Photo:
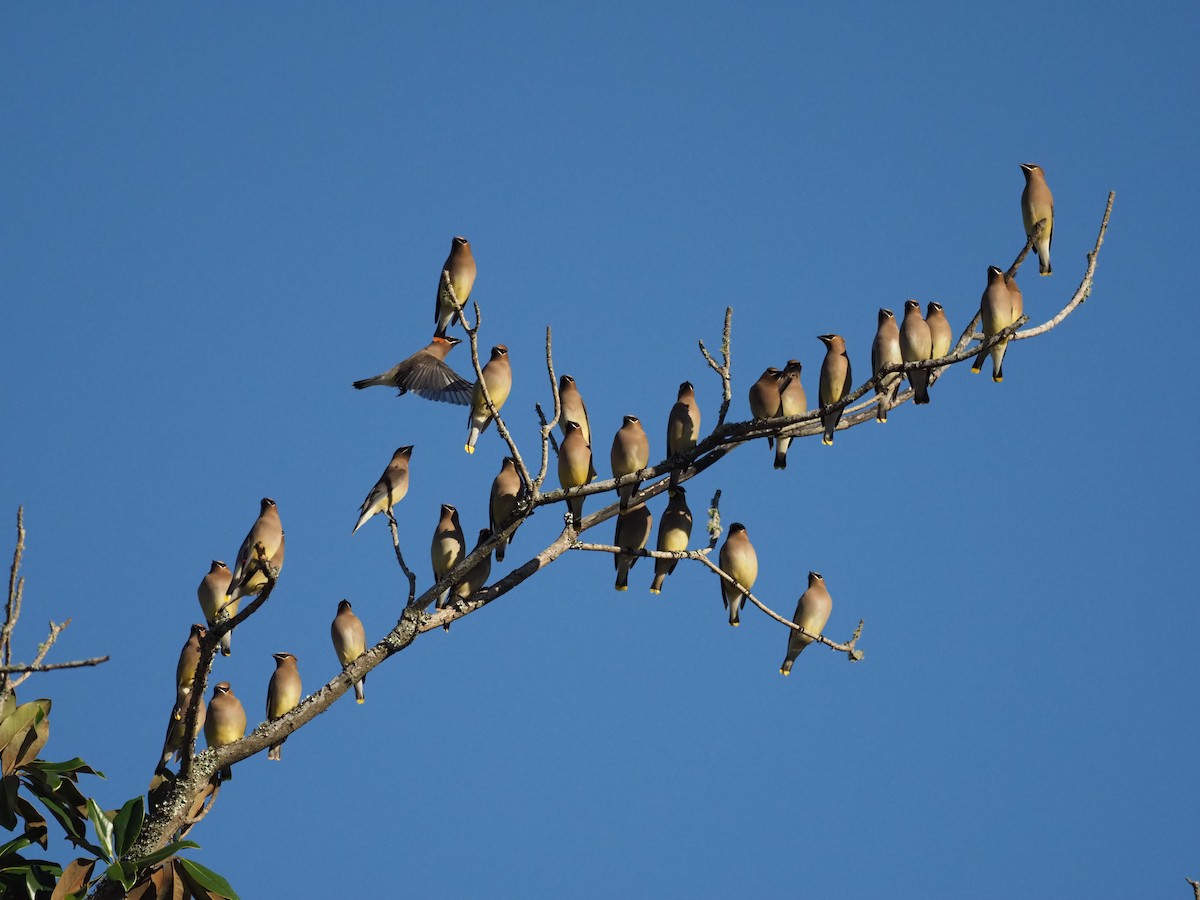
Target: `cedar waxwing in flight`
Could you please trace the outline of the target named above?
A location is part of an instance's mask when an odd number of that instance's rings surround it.
[[[512,372],[507,347],[501,344],[492,348],[490,359],[482,369],[482,384],[487,386],[488,394],[497,413],[504,404],[510,393],[512,382]],[[469,419],[469,428],[465,448],[466,452],[473,455],[478,436],[487,429],[494,417],[488,410],[481,385],[477,382],[473,389]]]
[[[462,339],[451,337],[435,337],[430,344],[385,372],[370,378],[354,382],[353,387],[360,390],[372,386],[387,386],[396,387],[400,396],[410,392],[425,399],[467,406],[472,400],[473,385],[461,377],[445,362],[447,355]]]
[[[431,545],[431,558],[435,583],[439,580],[466,556],[465,539],[456,508],[448,504],[442,504],[440,518],[434,533]],[[445,605],[450,593],[448,588],[437,598],[436,609],[441,610]]]
[[[245,734],[247,719],[241,703],[232,692],[230,682],[221,682],[214,686],[204,727],[204,731],[207,744],[210,748],[221,747],[241,739]],[[224,767],[218,775],[223,782],[231,779],[231,767]]]
[[[190,701],[191,687],[180,690],[169,720],[167,734],[165,739],[159,768],[165,767],[172,759],[180,754],[183,743],[186,709]],[[197,708],[193,738],[197,736],[204,727],[206,718],[206,705],[202,697]]]
[[[643,501],[632,508],[618,514],[614,538],[614,545],[627,550],[644,550],[652,530],[653,518],[649,509]],[[614,555],[614,562],[617,573],[615,587],[619,591],[626,591],[628,587],[628,573],[639,557],[631,554],[619,553]]]
[[[178,662],[176,682],[177,690],[189,689],[193,685],[200,656],[200,642],[206,635],[206,629],[201,625],[194,623],[191,627],[189,637],[183,646]]]
[[[275,501],[270,498],[263,498],[260,503],[260,514],[244,541],[238,553],[227,594],[227,602],[235,601],[244,596],[258,596],[269,582],[259,559],[255,545],[262,544],[270,564],[281,571],[285,554],[285,538]]]
[[[846,350],[844,339],[836,334],[819,335],[819,339],[826,345],[826,353],[821,366],[819,385],[819,401],[823,410],[850,394],[853,390],[851,365]],[[843,414],[844,406],[840,406],[834,410],[822,411],[821,422],[824,429],[822,444],[832,445],[834,432]]]
[[[360,507],[360,516],[352,532],[354,533],[373,516],[379,513],[385,513],[406,496],[409,486],[409,467],[413,445],[407,445],[397,449],[385,470]]]
[[[272,654],[276,662],[276,668],[269,681],[266,706],[266,717],[269,722],[280,718],[298,705],[302,694],[301,682],[295,655],[285,652]],[[285,736],[276,743],[269,746],[268,760],[281,760],[281,746],[286,740]]]
[[[591,445],[591,433],[587,410],[574,378],[569,375],[562,375],[559,381],[560,414],[559,425],[565,438],[568,421],[574,421],[579,424],[586,442]]]
[[[756,553],[748,537],[745,527],[740,523],[732,523],[726,540],[719,553],[719,568],[736,581],[747,591],[751,590],[758,574],[758,565]],[[729,611],[729,624],[735,627],[740,624],[739,612],[744,600],[744,595],[735,587],[722,579],[721,584],[723,604]]]
[[[560,484],[564,489],[585,485],[593,479],[592,455],[590,445],[584,440],[581,427],[578,422],[568,421],[566,433],[560,446],[558,457],[558,472]],[[567,497],[567,503],[572,519],[572,527],[577,530],[581,523],[584,496]]]
[[[505,457],[499,473],[493,481],[489,502],[489,524],[492,534],[498,533],[513,515],[522,492],[522,479],[512,457]],[[508,538],[499,540],[495,553],[497,562],[503,562],[506,547],[515,535],[515,530]]]
[[[238,608],[237,602],[226,603],[232,574],[225,563],[219,560],[212,560],[209,572],[202,579],[197,591],[199,602],[207,623],[211,627],[215,624],[218,611],[224,606],[224,613],[230,617],[236,615]],[[231,654],[231,630],[220,637],[220,647],[222,654],[227,656]]]
[[[686,381],[680,385],[676,402],[670,411],[667,427],[667,458],[671,459],[677,455],[691,452],[698,442],[700,433],[700,411],[696,402],[693,385]],[[677,487],[679,473],[677,469],[673,469],[670,478],[670,487]]]
[[[463,580],[454,590],[455,597],[462,600],[466,600],[483,588],[490,576],[491,566],[491,554],[488,553],[475,565],[469,570]],[[492,532],[488,527],[480,530],[475,547],[472,552],[492,537]],[[443,625],[444,631],[449,631],[451,623],[447,622]]]
[[[923,317],[919,303],[915,300],[910,299],[905,302],[905,314],[900,330],[900,345],[902,358],[905,362],[924,361],[932,359],[932,335],[928,324]],[[917,368],[906,373],[914,392],[914,404],[920,405],[929,403],[928,386],[930,368]]]
[[[331,624],[331,636],[337,658],[344,668],[360,656],[366,651],[365,629],[361,621],[353,612],[349,602],[344,599],[339,602],[336,616]],[[360,704],[365,702],[365,674],[362,679],[354,683],[356,702]]]
[[[768,367],[749,390],[749,404],[752,416],[755,421],[762,421],[779,416],[780,396],[780,381],[783,374],[780,370],[774,367]]]
[[[649,441],[640,421],[635,415],[624,415],[623,424],[614,437],[610,454],[610,458],[614,479],[645,469],[649,462]],[[628,484],[621,485],[618,489],[621,511],[628,509],[631,498],[640,489],[641,481],[637,480]]]
[[[929,327],[932,340],[932,359],[938,359],[942,358],[950,353],[954,341],[951,327],[941,304],[932,300],[928,305],[925,319]]]
[[[832,602],[821,574],[809,571],[808,587],[799,599],[792,622],[802,628],[807,635],[795,630],[789,629],[789,636],[786,657],[780,669],[781,674],[788,676],[795,660],[804,649],[815,640],[806,635],[818,636],[825,626],[831,613]]]
[[[1015,295],[1005,282],[1003,271],[995,266],[989,266],[987,276],[987,285],[981,299],[981,318],[985,338],[991,338],[1013,323],[1013,305],[1015,297],[1019,297],[1019,290]],[[990,353],[993,363],[993,380],[998,383],[1003,381],[1002,365],[1008,342],[1006,339],[992,347]],[[980,352],[972,365],[972,372],[977,373],[981,371],[986,352]]]
[[[900,348],[900,333],[892,309],[879,308],[877,332],[872,345],[872,365],[873,375],[878,375],[883,366],[891,364],[901,364],[903,360]],[[878,397],[877,408],[877,422],[886,423],[889,410],[903,380],[903,375],[897,372],[886,375],[876,384],[875,391]]]
[[[461,319],[451,300],[443,282],[442,271],[448,271],[450,283],[461,306],[465,309],[476,275],[476,265],[469,243],[464,237],[457,236],[452,239],[450,252],[438,276],[435,306],[435,338],[444,338],[449,325],[457,323]]]
[[[788,360],[779,382],[780,409],[779,415],[784,417],[803,414],[807,411],[807,402],[806,393],[801,383],[802,366],[799,360]],[[789,436],[781,436],[777,438],[774,467],[778,469],[786,469],[788,450],[793,438]]]
[[[686,501],[686,491],[683,485],[669,491],[669,502],[660,521],[656,550],[668,552],[682,552],[688,549],[693,522],[692,515]],[[655,573],[650,589],[651,593],[656,594],[660,593],[666,577],[674,572],[678,559],[655,559]]]
[[[1052,241],[1054,210],[1053,197],[1045,179],[1045,174],[1040,166],[1031,163],[1019,164],[1027,181],[1021,197],[1022,217],[1027,238],[1031,236],[1038,221],[1045,220],[1042,232],[1034,246],[1039,258],[1039,273],[1046,277],[1052,273],[1050,257],[1050,250]]]

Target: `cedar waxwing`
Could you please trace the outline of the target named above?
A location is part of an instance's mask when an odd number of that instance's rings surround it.
[[[447,355],[462,339],[451,337],[435,337],[430,344],[385,372],[370,378],[354,382],[353,387],[359,390],[378,385],[396,387],[400,396],[410,392],[425,399],[467,406],[472,400],[473,384],[462,378],[445,362]]]
[[[806,635],[818,636],[827,623],[831,610],[832,602],[821,574],[809,571],[808,587],[799,599],[793,620],[806,634],[790,629],[786,657],[780,669],[781,674],[788,676],[798,655],[815,639]]]
[[[719,568],[736,581],[747,591],[751,591],[759,570],[756,553],[748,537],[745,527],[740,523],[732,523],[726,540],[719,553]],[[735,627],[740,624],[739,612],[744,600],[744,595],[735,587],[722,579],[721,584],[723,604],[729,611],[729,624]]]
[[[1027,238],[1031,236],[1038,221],[1045,220],[1042,232],[1034,246],[1039,258],[1039,273],[1045,277],[1052,273],[1050,256],[1053,228],[1054,210],[1053,197],[1045,179],[1045,175],[1040,166],[1031,163],[1019,164],[1025,176],[1026,182],[1021,198],[1022,217]]]
[[[613,475],[616,479],[645,469],[649,462],[649,441],[640,421],[635,415],[624,415],[623,424],[614,436],[610,456]],[[637,480],[628,484],[621,485],[618,490],[620,501],[620,511],[628,509],[630,500],[640,487],[641,481]]]
[[[693,385],[686,381],[680,385],[676,402],[670,411],[667,428],[667,456],[669,460],[677,455],[691,452],[698,442],[700,433],[700,411],[696,402]],[[677,487],[679,473],[677,469],[673,469],[670,478],[670,487]]]
[[[807,411],[807,402],[806,393],[801,383],[802,366],[799,360],[788,360],[779,382],[780,407],[779,416],[801,415]],[[789,436],[781,436],[777,439],[774,465],[775,469],[786,469],[787,453],[793,438]]]
[[[749,392],[749,404],[752,416],[755,421],[762,421],[779,416],[780,396],[780,383],[783,372],[773,366],[765,369],[763,373],[755,383],[751,385]]]
[[[499,473],[493,481],[489,502],[489,524],[492,534],[498,533],[513,515],[522,492],[522,482],[520,474],[512,457],[505,457]],[[515,537],[516,528],[508,538],[499,540],[495,553],[497,563],[503,561],[507,544]]]
[[[269,682],[266,705],[266,720],[271,721],[280,718],[298,705],[302,694],[301,682],[295,655],[285,652],[272,654],[276,662],[276,668]],[[268,760],[281,760],[281,746],[286,740],[286,736],[269,747]]]
[[[1006,278],[1007,287],[1010,295],[1012,306],[1012,322],[1016,322],[1023,314],[1023,297],[1020,289],[1017,284],[1014,276],[1010,278]]]
[[[444,285],[442,271],[448,271],[451,286],[458,301],[465,310],[476,275],[476,265],[469,243],[464,237],[457,236],[452,239],[450,252],[438,276],[435,304],[435,338],[444,338],[449,325],[457,323],[460,317],[449,297]]]
[[[682,485],[669,491],[669,502],[660,521],[656,547],[658,551],[682,552],[687,550],[693,523],[692,515],[686,501],[686,490]],[[678,559],[655,559],[655,573],[650,589],[651,593],[656,594],[660,593],[666,577],[674,572]]]
[[[200,642],[206,635],[206,630],[201,624],[192,624],[189,637],[183,646],[177,665],[176,682],[177,690],[190,689],[194,681],[200,657]]]
[[[649,509],[643,501],[632,508],[618,514],[615,530],[614,545],[628,550],[644,550],[652,530],[653,518]],[[628,573],[638,560],[639,556],[623,553],[614,554],[614,562],[617,573],[615,587],[619,591],[626,591],[628,587]]]
[[[512,372],[507,347],[501,344],[492,348],[490,359],[482,369],[482,384],[486,385],[489,397],[497,413],[501,409],[510,393],[512,382]],[[469,428],[465,448],[466,452],[473,455],[478,436],[485,431],[494,418],[487,408],[481,385],[478,381],[473,389],[469,419]]]
[[[929,327],[932,340],[932,359],[940,359],[949,354],[954,342],[952,330],[941,304],[932,300],[928,305],[925,319]]]
[[[260,503],[260,514],[244,541],[238,553],[227,594],[227,601],[235,601],[244,596],[258,596],[269,582],[262,566],[256,548],[256,544],[261,544],[271,565],[281,571],[285,554],[285,538],[275,501],[270,498],[263,498]]]
[[[339,603],[336,615],[331,624],[331,636],[337,658],[344,668],[360,656],[366,651],[365,629],[361,621],[353,612],[349,602],[343,598]],[[365,702],[365,674],[362,679],[354,683],[356,702],[360,704]]]
[[[167,732],[159,765],[160,769],[168,764],[173,757],[178,757],[182,749],[184,734],[184,721],[191,694],[191,687],[180,690],[169,720]],[[197,737],[204,727],[206,718],[206,705],[202,697],[197,708],[195,726],[193,733],[193,738]]]
[[[204,727],[204,731],[207,744],[210,748],[220,747],[241,739],[245,734],[247,722],[246,715],[241,703],[232,692],[230,682],[221,682],[214,686]],[[219,774],[220,780],[226,781],[231,779],[231,767],[224,767]]]
[[[877,332],[872,345],[872,374],[877,376],[883,367],[890,364],[901,364],[903,360],[900,348],[900,333],[892,310],[885,308],[879,308]],[[897,372],[885,376],[876,384],[875,391],[878,397],[877,406],[877,422],[886,423],[889,410],[903,380],[903,375]]]
[[[209,572],[202,579],[197,591],[199,602],[207,623],[211,627],[215,624],[218,611],[223,608],[224,614],[232,618],[238,611],[237,601],[226,603],[232,574],[225,563],[219,560],[212,560]],[[227,656],[231,654],[231,630],[221,636],[220,645],[222,654]]]
[[[439,522],[434,533],[431,546],[431,559],[435,582],[439,580],[466,556],[465,539],[456,508],[448,504],[442,504]],[[441,610],[445,605],[451,591],[447,589],[437,598],[436,609]]]
[[[1018,291],[1015,295],[1005,282],[1003,271],[995,266],[989,266],[987,274],[987,285],[981,299],[981,318],[985,338],[991,338],[1014,322],[1013,311],[1014,299],[1020,296]],[[1002,365],[1008,341],[1004,340],[992,347],[990,353],[993,363],[993,381],[1002,383],[1003,377]],[[972,372],[977,373],[981,371],[986,352],[980,352],[972,365]]]
[[[565,438],[568,421],[574,421],[579,424],[586,442],[591,445],[591,433],[587,410],[574,378],[569,375],[562,375],[559,380],[559,391],[560,407],[559,426]]]
[[[832,445],[834,432],[843,413],[844,405],[834,410],[825,409],[851,393],[853,389],[851,365],[846,350],[844,339],[837,334],[826,334],[818,337],[826,346],[826,354],[822,363],[819,384],[819,401],[822,408],[821,422],[824,429],[822,444]]]
[[[560,446],[558,457],[558,470],[560,485],[565,489],[585,485],[593,479],[592,455],[590,445],[584,440],[581,427],[578,422],[570,421],[566,425],[567,430]],[[581,524],[583,501],[583,496],[567,497],[567,503],[572,519],[572,527],[577,530]]]
[[[469,570],[463,580],[454,590],[455,597],[462,600],[466,600],[485,586],[491,572],[491,554],[488,553],[475,565]],[[475,547],[472,552],[492,537],[492,532],[488,527],[480,530]],[[449,631],[451,623],[447,622],[443,625],[444,631]]]
[[[905,302],[905,314],[900,330],[900,345],[902,358],[905,362],[924,361],[932,359],[932,338],[930,328],[922,315],[919,303],[915,300],[910,299]],[[907,371],[907,376],[914,392],[914,404],[920,405],[929,403],[928,386],[930,368],[918,368]]]
[[[413,445],[407,445],[397,449],[385,470],[360,507],[360,515],[352,531],[354,533],[373,516],[379,513],[385,513],[406,496],[409,486],[409,467]]]

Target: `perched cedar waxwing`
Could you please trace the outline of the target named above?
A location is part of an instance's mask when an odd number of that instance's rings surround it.
[[[559,380],[559,391],[560,407],[559,426],[565,438],[568,421],[574,421],[579,424],[586,442],[591,445],[591,431],[586,406],[578,389],[575,379],[569,375],[562,375]]]
[[[900,347],[900,333],[892,310],[885,308],[879,308],[877,332],[872,345],[872,374],[877,376],[885,365],[893,364],[897,365],[903,362]],[[897,372],[885,376],[876,384],[875,392],[878,397],[877,406],[877,422],[886,423],[889,410],[903,380],[903,375]]]
[[[644,550],[652,530],[653,518],[649,509],[643,501],[632,508],[618,514],[615,530],[614,545],[629,550]],[[625,553],[614,554],[614,562],[617,573],[615,587],[617,591],[626,591],[628,587],[628,575],[630,570],[640,557]]]
[[[669,502],[660,521],[656,547],[657,551],[672,552],[682,552],[688,549],[693,522],[692,515],[686,501],[686,490],[682,485],[669,491]],[[655,559],[655,573],[650,589],[651,593],[656,594],[660,593],[666,577],[674,572],[678,559]]]
[[[244,541],[238,553],[227,594],[227,602],[245,596],[258,596],[269,582],[257,553],[256,545],[261,544],[271,565],[281,571],[285,554],[285,538],[275,500],[263,497],[260,503],[260,514]]]
[[[226,603],[232,574],[225,563],[219,560],[212,560],[209,572],[202,579],[197,591],[199,602],[207,623],[211,627],[215,624],[218,611],[223,608],[224,614],[232,618],[238,611],[237,601]],[[222,654],[227,656],[231,654],[231,630],[221,636],[220,645]]]
[[[464,237],[457,236],[452,239],[450,252],[438,276],[435,306],[435,337],[444,338],[449,325],[457,323],[461,318],[449,298],[442,275],[442,271],[448,271],[451,286],[458,301],[465,309],[476,275],[476,265],[469,243]]]
[[[824,429],[822,444],[832,445],[834,432],[843,414],[844,406],[840,406],[834,410],[825,409],[851,393],[853,389],[851,365],[846,350],[844,339],[836,334],[819,335],[819,339],[826,345],[826,353],[821,366],[819,385],[819,401],[822,408],[821,422]]]
[[[1010,295],[1012,307],[1011,312],[1012,322],[1016,322],[1023,314],[1023,297],[1020,289],[1017,284],[1014,276],[1006,279],[1007,287]]]
[[[385,470],[360,507],[360,516],[351,533],[354,533],[373,516],[379,513],[385,513],[406,496],[409,486],[409,467],[413,445],[407,445],[397,449]]]
[[[747,591],[751,590],[756,579],[758,571],[757,557],[744,526],[740,523],[733,523],[725,542],[719,553],[719,568],[736,581]],[[735,627],[740,624],[739,612],[744,600],[743,593],[722,579],[721,584],[723,604],[729,611],[729,624]]]
[[[954,341],[951,327],[941,304],[935,301],[928,302],[925,318],[931,332],[933,359],[940,359],[950,353]]]
[[[1015,295],[1006,284],[1003,271],[995,266],[989,266],[987,274],[987,285],[981,299],[981,318],[985,338],[991,338],[1014,322],[1013,311],[1014,296],[1019,297],[1019,290]],[[993,363],[993,381],[1002,383],[1003,377],[1002,365],[1008,341],[1004,340],[991,348],[990,353]],[[977,373],[981,371],[986,352],[980,351],[972,365],[972,372]]]
[[[482,369],[482,380],[474,385],[469,418],[469,428],[465,448],[466,452],[473,455],[478,436],[487,429],[494,417],[489,411],[486,404],[481,383],[487,387],[489,397],[497,413],[501,409],[510,393],[512,382],[512,372],[507,347],[501,344],[492,348],[490,359]]]
[[[610,454],[610,458],[614,479],[645,469],[649,462],[649,441],[640,421],[635,415],[624,415],[623,424],[614,437]],[[623,511],[628,509],[631,498],[640,489],[641,481],[637,480],[618,488],[620,503],[619,509]]]
[[[240,740],[245,734],[247,722],[246,715],[241,703],[232,692],[230,682],[221,682],[214,686],[204,727],[205,738],[208,746],[213,749]],[[219,772],[220,780],[226,781],[231,779],[231,767],[225,767]]]
[[[577,422],[568,421],[566,433],[559,448],[558,461],[558,470],[560,485],[565,489],[585,485],[593,479],[592,454],[590,446],[583,437],[581,426]],[[577,530],[581,524],[583,501],[583,496],[567,497],[567,503],[572,519],[572,527]]]
[[[825,626],[831,613],[832,602],[821,574],[810,571],[807,588],[798,601],[793,620],[807,635],[790,628],[786,657],[780,669],[781,674],[788,676],[795,660],[804,649],[815,639],[806,635],[818,636]]]
[[[434,533],[431,546],[431,559],[435,582],[439,580],[457,564],[466,554],[465,539],[456,508],[448,504],[442,504],[439,521]],[[439,610],[445,606],[450,593],[448,588],[439,595],[435,608]]]
[[[191,627],[189,637],[183,646],[177,665],[176,684],[177,690],[182,690],[191,687],[194,681],[200,655],[200,642],[207,632],[203,626],[194,623]]]
[[[807,402],[806,393],[801,382],[802,364],[794,359],[788,361],[780,377],[779,384],[780,409],[778,414],[784,417],[803,414],[807,411]],[[777,439],[774,465],[775,469],[786,469],[787,453],[793,438],[789,436],[781,436]]]
[[[667,427],[667,456],[669,460],[677,455],[691,452],[698,442],[700,433],[700,412],[695,396],[693,385],[686,381],[680,385],[676,402],[670,411]],[[677,486],[679,475],[678,469],[672,469],[669,486],[673,488]]]
[[[902,358],[905,362],[924,361],[932,359],[932,338],[930,328],[922,315],[919,303],[915,300],[910,299],[905,302],[905,314],[900,330],[900,345]],[[914,392],[914,404],[920,405],[929,403],[928,386],[930,368],[917,368],[906,373]]]
[[[466,600],[485,586],[491,570],[491,554],[488,553],[475,565],[469,570],[463,580],[454,590],[455,597],[462,600]],[[492,532],[488,527],[480,530],[475,547],[472,552],[492,537]],[[450,631],[450,623],[448,622],[443,625],[445,631]]]
[[[337,658],[344,668],[360,656],[366,651],[365,629],[361,621],[353,612],[349,602],[343,598],[339,603],[336,615],[331,624],[331,636]],[[365,702],[365,676],[354,684],[356,698],[356,702],[360,704]]]
[[[280,718],[298,705],[302,694],[301,682],[295,655],[285,652],[272,654],[276,662],[276,668],[269,682],[266,705],[266,717],[269,722]],[[269,747],[268,760],[281,760],[281,746],[286,740],[286,736]]]
[[[493,481],[489,502],[489,526],[492,533],[498,533],[514,513],[523,487],[520,474],[512,457],[505,457],[499,473]],[[507,544],[515,537],[516,528],[508,538],[499,540],[495,553],[497,562],[503,561]]]
[[[353,382],[353,387],[360,390],[372,386],[388,386],[397,388],[399,397],[409,392],[425,399],[467,406],[472,400],[473,385],[457,374],[445,361],[450,350],[460,343],[462,339],[451,337],[434,337],[430,344],[385,372],[370,378]]]
[[[1036,224],[1044,218],[1045,222],[1042,231],[1034,246],[1039,258],[1039,273],[1045,277],[1051,274],[1050,250],[1052,241],[1054,210],[1053,197],[1045,179],[1045,175],[1040,166],[1031,163],[1019,164],[1025,176],[1026,182],[1021,198],[1021,208],[1025,232],[1028,238],[1032,235]]]
[[[751,387],[749,391],[749,404],[753,420],[761,421],[777,417],[779,413],[780,399],[780,381],[783,374],[780,370],[773,366],[765,369],[762,375]]]
[[[186,714],[186,709],[191,699],[191,687],[180,690],[169,720],[167,732],[159,765],[160,769],[168,764],[172,758],[179,756],[184,740],[184,721]],[[197,737],[204,727],[206,718],[206,705],[202,697],[197,708],[195,726],[193,733],[193,738]]]

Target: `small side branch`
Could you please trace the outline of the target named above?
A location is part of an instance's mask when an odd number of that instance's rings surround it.
[[[551,327],[546,327],[546,365],[553,398],[553,416],[548,422],[539,403],[535,405],[541,428],[541,463],[537,477],[531,486],[527,480],[526,485],[530,487],[531,496],[535,497],[540,489],[548,472],[549,454],[549,446],[553,446],[554,452],[558,454],[558,445],[552,433],[561,416],[561,401],[552,356],[552,340]]]
[[[390,507],[386,512],[389,523],[394,549],[398,563],[409,583],[409,592],[406,606],[411,606],[415,598],[417,580],[415,574],[407,566],[404,560],[400,546],[398,532],[398,525]]]
[[[718,365],[705,346],[703,340],[698,341],[701,353],[710,366],[722,378],[723,398],[718,417],[717,425],[718,429],[724,422],[731,403],[731,327],[732,307],[726,308],[721,351],[723,360],[723,364]]]

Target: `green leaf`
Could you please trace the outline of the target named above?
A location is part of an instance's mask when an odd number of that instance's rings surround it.
[[[102,773],[94,769],[81,758],[77,757],[67,761],[55,763],[39,760],[29,763],[27,768],[34,768],[47,773],[79,773],[96,775],[102,778],[106,777]]]
[[[113,825],[104,812],[93,799],[87,798],[87,804],[88,818],[92,823],[102,850],[102,855],[105,860],[110,861],[114,860],[113,845]]]
[[[132,845],[139,834],[144,820],[144,799],[139,795],[125,803],[117,815],[114,824],[115,849],[117,857],[122,857]]]
[[[125,888],[127,893],[134,884],[134,877],[135,872],[130,864],[126,862],[116,862],[109,866],[105,873],[105,877],[118,882]]]
[[[48,849],[48,828],[45,819],[35,807],[29,801],[22,797],[17,797],[17,809],[20,815],[25,821],[24,833],[35,842],[41,845],[44,849]]]
[[[184,849],[200,849],[200,845],[193,841],[187,840],[174,842],[159,850],[147,856],[132,861],[132,865],[139,870],[145,869],[153,866]]]
[[[0,864],[4,863],[6,857],[19,851],[31,845],[34,842],[26,836],[22,835],[0,846]]]
[[[10,831],[16,830],[17,820],[16,814],[19,783],[19,777],[15,775],[6,775],[0,781],[0,826]]]
[[[0,695],[0,723],[17,708],[17,704],[15,690],[10,690]]]
[[[47,699],[32,702],[43,709],[43,716],[35,722],[28,738],[21,746],[20,752],[14,765],[19,768],[29,762],[34,761],[49,738],[49,714],[51,701]]]
[[[181,865],[189,877],[202,887],[230,900],[241,900],[224,878],[207,868],[189,859],[180,857],[176,860],[177,864]]]
[[[48,711],[50,701],[44,700],[21,705],[0,723],[0,770],[6,776],[15,770],[18,758],[25,743],[36,739],[35,728]]]

